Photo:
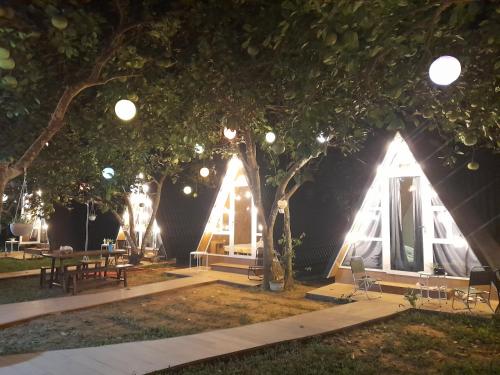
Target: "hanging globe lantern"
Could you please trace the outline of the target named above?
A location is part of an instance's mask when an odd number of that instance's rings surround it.
[[[209,169],[206,167],[202,167],[199,172],[201,176],[205,178],[208,177],[209,173]]]
[[[224,128],[224,135],[227,139],[231,140],[235,138],[236,136],[236,130],[235,130],[228,128]]]
[[[185,186],[183,189],[184,194],[189,195],[192,193],[192,188],[189,186]]]
[[[108,180],[114,177],[115,172],[114,172],[113,168],[109,167],[107,167],[102,170],[102,176],[106,179]]]
[[[126,99],[122,99],[117,102],[115,106],[115,112],[118,118],[124,121],[128,121],[135,117],[136,113],[136,108],[135,104],[131,101]]]
[[[271,144],[275,142],[276,138],[276,137],[275,133],[271,132],[267,132],[265,136],[265,139],[267,143]]]
[[[461,65],[459,61],[455,57],[451,56],[442,56],[437,59],[430,65],[429,72],[429,76],[432,82],[438,85],[445,86],[449,85],[458,79],[460,75],[461,71]]]

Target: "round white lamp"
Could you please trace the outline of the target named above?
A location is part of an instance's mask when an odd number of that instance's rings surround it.
[[[208,177],[209,173],[209,169],[206,167],[202,167],[199,172],[201,176],[205,178]]]
[[[429,76],[432,82],[438,85],[445,86],[449,85],[459,78],[461,71],[461,65],[459,61],[455,57],[451,56],[441,56],[432,63],[429,68]]]
[[[113,178],[113,177],[115,173],[112,167],[107,167],[102,170],[102,175],[105,179],[109,179]]]
[[[275,133],[271,132],[267,132],[265,135],[265,139],[267,143],[271,144],[275,142],[276,138],[276,137]]]
[[[131,101],[126,99],[122,99],[117,102],[115,106],[115,112],[118,118],[124,121],[128,121],[135,117],[136,113],[136,108],[135,104]]]
[[[185,186],[183,189],[184,194],[189,195],[192,193],[192,188],[189,186]]]
[[[236,134],[236,130],[235,130],[225,127],[224,130],[224,135],[227,139],[231,140],[235,138]]]

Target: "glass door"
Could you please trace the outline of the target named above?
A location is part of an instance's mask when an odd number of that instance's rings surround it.
[[[423,251],[422,212],[420,177],[409,176],[407,177],[393,177],[389,179],[389,212],[390,234],[390,264],[391,270],[414,272],[422,271],[424,268]]]

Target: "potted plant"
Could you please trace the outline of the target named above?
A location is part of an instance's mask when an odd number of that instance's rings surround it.
[[[284,289],[284,285],[285,283],[283,270],[279,261],[275,258],[272,263],[271,268],[272,277],[269,283],[270,289],[272,291],[281,291]]]
[[[26,237],[31,235],[33,228],[33,224],[31,219],[24,215],[22,215],[18,217],[20,218],[15,219],[13,223],[10,224],[10,231],[11,231],[13,235],[17,237],[22,236]]]
[[[443,267],[439,264],[434,264],[433,269],[434,275],[445,275],[445,271],[444,267]]]

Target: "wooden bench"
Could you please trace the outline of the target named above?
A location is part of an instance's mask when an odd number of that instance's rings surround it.
[[[101,260],[82,260],[81,259],[80,264],[82,270],[88,270],[87,276],[93,276],[93,278],[96,278],[97,276],[101,277],[102,265],[102,264]],[[93,267],[89,267],[89,265],[93,265]],[[93,273],[93,275],[91,271],[95,271]]]
[[[63,281],[63,289],[68,293],[70,288],[74,296],[78,291],[78,282],[81,281],[91,275],[95,281],[97,274],[105,274],[110,271],[116,271],[116,277],[109,277],[115,279],[119,282],[123,282],[125,287],[127,287],[127,269],[128,269],[134,266],[131,264],[121,264],[112,268],[99,265],[93,268],[77,268],[76,270],[65,272],[65,277]],[[104,280],[107,278],[101,278],[100,276],[99,280]]]
[[[40,288],[43,288],[46,282],[49,282],[50,276],[51,267],[49,266],[42,266],[40,269]],[[56,267],[55,269],[54,280],[57,281],[59,280],[59,277],[62,273],[60,267]],[[64,265],[63,268],[64,272],[67,272],[71,270],[69,269],[75,266],[77,270],[79,266],[71,265]]]

